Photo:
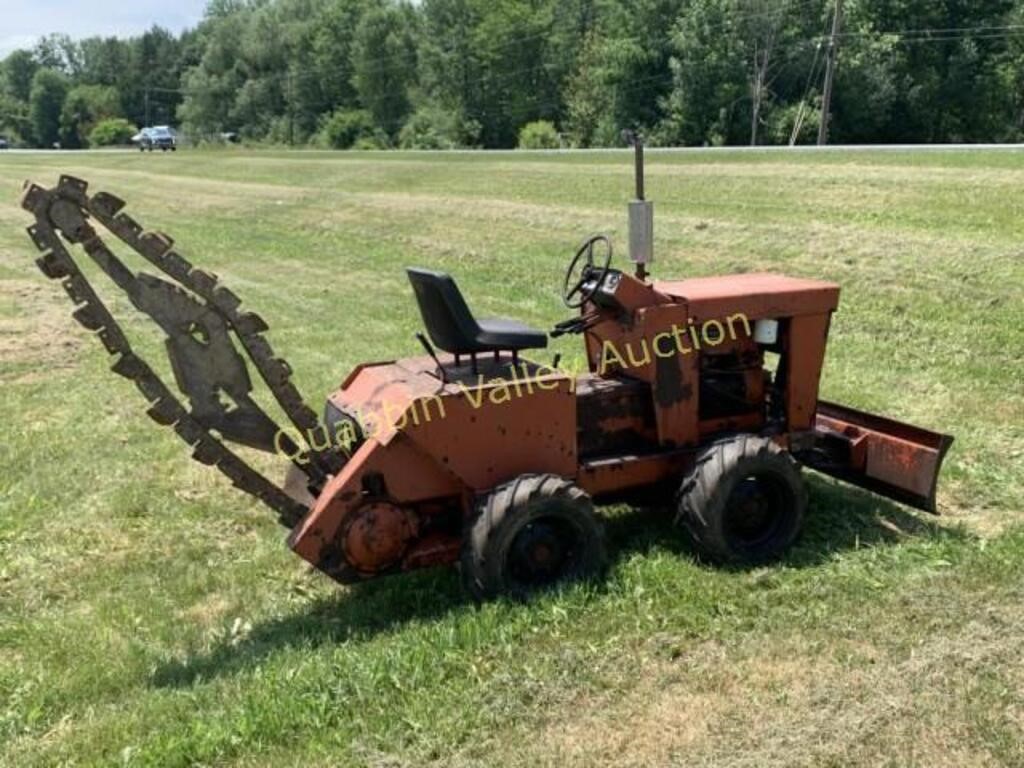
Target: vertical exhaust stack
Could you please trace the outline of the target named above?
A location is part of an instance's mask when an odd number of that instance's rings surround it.
[[[633,146],[635,151],[635,173],[636,197],[628,206],[629,232],[629,257],[636,265],[635,276],[644,281],[648,275],[647,264],[653,263],[653,202],[645,200],[644,185],[644,148],[642,136],[631,131],[625,131],[623,135],[627,142]]]

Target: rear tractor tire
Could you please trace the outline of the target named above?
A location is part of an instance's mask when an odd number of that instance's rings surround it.
[[[519,599],[556,584],[592,578],[600,575],[607,565],[603,533],[589,496],[572,483],[554,474],[525,475],[498,487],[481,499],[476,519],[467,531],[462,547],[461,562],[462,577],[467,588],[476,599],[485,600],[504,595]]]
[[[800,534],[807,502],[799,465],[789,453],[767,438],[742,435],[713,443],[699,454],[694,468],[683,482],[677,497],[677,522],[688,531],[700,555],[717,563],[754,565],[774,560],[786,552]]]

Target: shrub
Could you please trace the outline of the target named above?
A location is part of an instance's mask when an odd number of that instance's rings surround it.
[[[388,146],[382,133],[371,136],[359,137],[350,148],[353,150],[374,150],[387,149]]]
[[[349,149],[360,139],[380,140],[380,133],[377,129],[370,113],[365,110],[338,110],[333,113],[324,121],[320,133],[321,140],[326,146],[337,149]]]
[[[422,107],[412,114],[400,131],[398,137],[399,146],[403,149],[421,149],[425,150],[450,149],[459,145],[459,120],[455,115],[448,111],[435,107]]]
[[[520,149],[555,149],[560,148],[561,144],[559,133],[551,122],[543,120],[539,120],[525,124],[520,130],[518,138],[518,145]]]
[[[107,146],[128,144],[133,136],[139,131],[128,119],[120,118],[108,118],[97,123],[90,132],[88,139],[90,146]]]

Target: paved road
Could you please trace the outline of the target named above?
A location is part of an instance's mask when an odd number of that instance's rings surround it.
[[[994,151],[1015,151],[1024,150],[1024,144],[889,144],[885,145],[833,145],[820,147],[813,145],[777,146],[667,147],[651,147],[646,150],[652,153],[687,153],[748,152],[752,153],[769,152],[876,152],[880,151],[903,152]],[[105,148],[86,150],[18,149],[0,150],[0,159],[5,155],[88,153],[138,153],[137,148]],[[390,154],[398,151],[409,154],[466,153],[476,154],[487,153],[520,153],[524,150],[510,149],[454,149],[450,150],[383,150]],[[595,148],[591,149],[571,149],[531,150],[531,152],[559,154],[624,152],[633,150],[626,148]],[[318,151],[302,147],[290,150],[295,152]],[[288,151],[287,147],[273,147],[266,151]],[[360,154],[374,154],[373,150],[360,152]],[[185,152],[189,147],[181,147]]]

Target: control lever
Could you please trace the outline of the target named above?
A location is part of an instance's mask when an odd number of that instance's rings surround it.
[[[588,314],[562,321],[556,324],[550,335],[553,339],[569,333],[581,333],[587,330],[599,321],[600,315],[596,311]]]
[[[438,375],[442,383],[447,384],[448,382],[445,370],[438,357],[433,347],[423,333],[417,332],[415,335],[417,339],[436,364],[437,365]]]

